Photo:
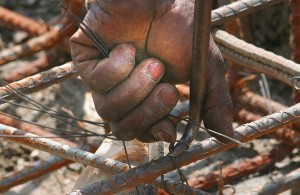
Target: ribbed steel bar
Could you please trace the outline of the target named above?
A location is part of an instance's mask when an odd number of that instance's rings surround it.
[[[181,183],[176,182],[168,180],[164,181],[163,183],[158,179],[157,179],[153,182],[152,182],[155,186],[164,189],[164,187],[167,191],[168,192],[175,195],[181,195],[185,194],[192,195],[209,195],[210,193],[205,192],[199,189],[196,189],[192,187],[185,185]]]
[[[235,109],[233,117],[234,121],[243,124],[252,122],[260,119],[263,115],[267,115],[268,111],[265,101],[263,97],[250,91],[243,91],[242,93],[234,96],[233,101],[238,105],[242,105]],[[292,147],[300,147],[300,132],[292,129],[288,127],[283,127],[285,128],[280,128],[269,135],[277,139],[281,140],[288,145]],[[184,101],[186,102],[181,102],[175,107],[171,113],[172,114],[177,116],[184,117],[189,113],[187,113],[188,107],[188,101]],[[287,109],[288,107],[273,100],[269,100],[269,102],[273,111],[276,112]],[[188,89],[183,90],[188,92]],[[256,113],[262,113],[260,114],[254,114]],[[248,111],[252,110],[253,112]]]
[[[52,50],[47,51],[41,55],[39,55],[37,59],[32,62],[28,63],[16,70],[13,70],[9,72],[6,72],[4,76],[3,77],[4,80],[9,83],[17,81],[27,77],[49,69],[53,67],[57,64],[58,56],[59,58],[58,52],[56,49],[52,49]]]
[[[212,15],[212,25],[215,26],[223,23],[228,20],[232,19],[236,17],[245,15],[257,11],[257,10],[267,8],[273,5],[283,2],[285,0],[240,0],[235,2],[217,9],[213,10]]]
[[[18,129],[21,129],[26,132],[35,134],[40,136],[51,137],[58,137],[56,138],[50,138],[53,140],[67,145],[71,147],[75,147],[78,145],[73,142],[60,137],[59,139],[58,135],[56,135],[45,130],[37,126],[23,122],[14,118],[9,116],[2,112],[0,112],[0,123],[6,125],[11,126]]]
[[[47,160],[42,160],[33,164],[34,165],[28,166],[27,166],[23,169],[19,171],[14,172],[0,178],[0,193],[4,192],[15,186],[25,183],[34,179],[36,179],[52,172],[70,164],[74,162],[57,156],[51,156],[46,159]],[[95,152],[98,147],[97,148],[93,146],[81,146],[72,144],[71,147],[79,147],[87,150],[91,152]]]
[[[276,146],[270,153],[264,154],[259,154],[252,158],[241,161],[237,163],[225,166],[222,169],[222,178],[226,184],[232,180],[244,177],[262,170],[279,161],[283,159],[287,155],[291,152],[292,148],[284,146]],[[198,189],[205,190],[210,189],[217,185],[220,177],[220,171],[216,170],[206,175],[200,175],[192,178],[188,181],[190,186]]]
[[[8,190],[13,187],[27,182],[31,180],[35,179],[44,175],[52,172],[70,164],[74,162],[73,161],[67,160],[60,157],[55,156],[51,156],[44,161],[40,161],[31,166],[28,166],[24,169],[20,171],[15,172],[7,176],[3,176],[0,180],[0,193],[2,193]]]
[[[205,192],[199,189],[194,188],[180,183],[168,180],[167,180],[163,182],[162,183],[160,179],[157,179],[150,184],[154,185],[159,188],[164,189],[169,193],[164,193],[165,194],[170,194],[170,193],[176,195],[188,194],[189,195],[210,195],[210,193]],[[83,189],[75,190],[67,194],[70,195],[86,195],[86,194],[90,195],[107,194],[96,190],[100,189],[98,187],[97,189],[98,182],[97,182]]]
[[[9,126],[0,123],[0,134],[7,139],[17,143],[26,145],[43,151],[48,152],[54,155],[60,156],[66,159],[72,160],[79,163],[90,166],[103,169],[107,171],[110,171],[115,173],[119,173],[123,171],[128,170],[128,165],[117,161],[101,157],[101,156],[93,154],[89,152],[71,147],[67,145],[51,140],[44,138],[40,138],[34,134],[25,132]],[[21,136],[21,138],[17,138],[10,135]]]
[[[37,37],[35,37],[24,43],[17,45],[14,46],[10,48],[5,49],[0,52],[0,65],[2,65],[15,60],[22,57],[29,55],[35,52],[36,52],[53,47],[59,40],[61,38],[59,29],[55,28],[54,29],[41,35]]]
[[[197,126],[201,123],[203,117],[204,105],[205,99],[207,91],[206,87],[208,56],[210,37],[211,15],[212,4],[212,0],[196,0],[194,7],[194,20],[193,33],[192,56],[192,61],[191,68],[192,74],[190,74],[190,93],[189,116],[190,120],[189,120],[185,130],[179,142],[170,151],[168,155],[176,156],[183,151],[187,149],[194,139],[198,130]]]
[[[255,194],[262,195],[279,194],[287,190],[292,189],[299,189],[300,187],[300,168],[297,169],[278,179],[273,181],[272,183],[269,183],[262,187],[257,193],[252,193]]]
[[[40,138],[34,134],[28,133],[6,125],[0,124],[0,134],[7,135],[6,139],[38,149],[63,157],[64,159],[68,159],[86,165],[106,170],[114,173],[118,173],[126,171],[129,169],[128,165],[124,163],[102,157],[83,150],[78,149],[69,147],[68,145],[64,145],[54,141],[44,138]],[[174,184],[170,181],[166,182],[166,186],[172,193],[177,191],[182,192],[186,191],[187,192],[193,192],[197,194],[202,191],[198,190],[194,190],[185,185],[174,183]],[[154,185],[161,186],[161,184],[158,180],[153,182]],[[20,138],[10,137],[10,135],[14,135],[23,136]]]
[[[9,86],[13,88],[26,94],[32,93],[50,86],[55,84],[60,83],[68,79],[74,78],[78,76],[77,72],[75,69],[73,62],[69,62],[67,63],[62,65],[40,73],[26,78],[16,82],[9,84]],[[18,97],[15,92],[10,89],[6,86],[2,86],[1,88],[0,86],[0,98],[3,100],[9,100],[14,99]],[[0,104],[2,103],[4,102],[0,102]]]
[[[300,132],[294,130],[289,127],[283,127],[285,128],[280,128],[275,131],[269,135],[284,142],[286,144],[292,147],[300,147]],[[243,109],[239,110],[234,112],[234,121],[242,123],[247,123],[255,121],[261,118],[261,115],[255,114]]]
[[[241,67],[234,63],[235,62],[227,61],[226,63],[228,67],[226,73],[226,78],[229,91],[231,91],[234,89],[236,82],[240,77],[238,74],[239,70],[240,72]],[[225,23],[224,22],[224,27],[225,31],[238,37],[242,39],[244,39],[242,25],[241,27],[241,22],[240,17],[238,17],[234,20],[231,20]],[[218,0],[218,5],[222,6],[227,5],[234,2],[236,0]]]
[[[243,108],[254,112],[256,113],[260,113],[264,115],[267,115],[268,113],[268,106],[266,101],[264,97],[253,92],[245,90],[244,89],[241,93],[237,94],[233,97],[234,101],[235,102]],[[287,106],[273,100],[268,100],[268,102],[273,112],[277,112],[281,110],[283,110],[287,108]]]
[[[239,39],[232,35],[231,35],[224,31],[215,28],[212,32],[213,36],[219,47],[224,57],[237,63],[242,66],[261,73],[264,73],[270,76],[278,79],[291,86],[295,85],[300,86],[300,79],[297,79],[292,82],[293,77],[300,75],[300,71],[299,67],[300,65],[290,60],[284,58],[273,53],[257,47],[244,41]]]
[[[47,24],[36,21],[30,18],[24,16],[5,8],[1,6],[0,7],[0,25],[17,29],[23,31],[24,31],[31,35],[41,35],[49,30],[50,27]]]
[[[138,167],[133,168],[127,172],[118,174],[114,178],[106,180],[93,184],[93,189],[101,194],[110,194],[122,191],[126,189],[143,183],[147,183],[156,178],[162,174],[176,169],[176,167],[170,156],[166,156],[144,164]],[[242,142],[246,142],[274,131],[279,128],[298,121],[300,117],[300,104],[291,107],[278,113],[273,114],[251,123],[240,126],[235,131],[235,139],[236,139]],[[219,142],[214,138],[209,138],[195,145],[191,146],[189,150],[178,155],[175,159],[176,164],[180,167],[191,163],[195,161],[199,160],[233,147],[236,146],[236,143],[223,144]]]

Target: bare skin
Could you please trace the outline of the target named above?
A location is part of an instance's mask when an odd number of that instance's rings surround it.
[[[97,112],[104,119],[109,121],[112,132],[118,139],[129,140],[136,138],[144,142],[159,141],[174,142],[176,138],[175,126],[167,116],[176,104],[179,97],[174,84],[183,83],[189,81],[191,70],[192,37],[193,25],[193,0],[97,0],[93,4],[84,21],[105,43],[112,50],[108,58],[103,58],[90,39],[80,29],[71,37],[71,48],[73,59],[82,79],[91,89]],[[232,136],[232,103],[224,77],[224,63],[221,54],[211,38],[209,50],[209,59],[206,85],[207,89],[203,118],[205,126],[228,136]]]

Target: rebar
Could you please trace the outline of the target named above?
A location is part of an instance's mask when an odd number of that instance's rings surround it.
[[[240,0],[235,2],[217,9],[213,10],[212,15],[212,25],[215,26],[223,23],[226,21],[236,17],[245,15],[251,13],[252,13],[258,10],[267,8],[273,5],[283,2],[285,0]]]
[[[299,67],[300,65],[290,60],[284,58],[273,53],[257,47],[244,41],[239,39],[232,35],[231,35],[224,31],[214,28],[212,33],[219,48],[225,58],[233,61],[244,67],[248,68],[257,72],[264,73],[285,83],[291,86],[300,86],[300,79],[293,80],[293,77],[300,75],[300,71]]]
[[[110,194],[119,192],[131,187],[144,183],[147,183],[164,173],[175,170],[177,168],[169,155],[153,161],[144,164],[138,167],[133,168],[125,173],[121,173],[110,179],[95,183],[92,185],[92,189],[102,194]],[[256,138],[272,132],[279,128],[298,121],[300,117],[300,103],[278,113],[267,116],[257,121],[238,127],[235,131],[235,139],[244,142],[252,140]],[[195,161],[200,160],[212,155],[236,146],[236,143],[231,143],[225,144],[221,143],[214,138],[210,138],[191,146],[190,149],[182,153],[174,158],[176,163],[179,167],[190,164]]]
[[[211,18],[212,0],[195,0],[194,17],[193,39],[192,52],[192,64],[191,71],[194,73],[190,75],[190,93],[189,116],[190,119],[182,136],[180,140],[170,152],[169,155],[176,156],[182,152],[187,149],[194,139],[198,130],[197,126],[199,126],[203,118],[204,104],[206,96],[206,79],[208,59],[208,53],[210,41],[210,32]]]
[[[243,91],[239,93],[234,95],[234,97],[233,97],[235,102],[245,109],[252,111],[256,113],[260,113],[264,115],[267,115],[268,113],[268,107],[265,100],[262,96],[247,90],[243,90]],[[283,110],[287,108],[287,106],[273,100],[269,100],[270,105],[272,109],[272,111],[277,112],[281,110]]]
[[[0,65],[7,64],[5,63],[11,62],[22,57],[27,56],[33,53],[46,49],[53,47],[60,39],[61,38],[59,29],[55,28],[52,28],[54,29],[41,35],[37,37],[35,37],[24,43],[17,45],[14,46],[10,48],[5,49],[0,52]]]
[[[48,152],[54,155],[60,156],[66,159],[72,160],[79,163],[97,168],[100,168],[110,172],[119,173],[123,171],[130,169],[126,164],[99,156],[86,151],[70,147],[70,146],[51,140],[44,138],[40,138],[34,134],[25,132],[9,126],[0,123],[0,134],[3,136],[7,135],[6,139],[13,141],[17,143],[22,144],[41,150]],[[21,136],[17,138],[11,135]]]
[[[292,148],[282,145],[274,148],[270,153],[264,154],[259,154],[252,158],[244,160],[240,162],[230,165],[228,165],[222,168],[222,176],[221,176],[225,183],[227,183],[232,180],[244,177],[262,170],[277,162],[281,160],[290,152],[291,152]],[[220,176],[220,172],[221,171],[217,170],[212,172],[207,175],[200,175],[193,178],[189,179],[190,186],[198,189],[205,190],[210,189],[218,184]]]
[[[165,193],[168,194],[170,193],[176,195],[188,194],[189,195],[210,195],[210,193],[205,192],[201,190],[193,188],[184,184],[168,180],[161,182],[161,180],[159,179],[154,180],[151,184],[156,186],[156,187],[164,189],[168,192]],[[93,183],[92,185],[88,186],[87,188],[75,190],[67,194],[70,195],[86,195],[84,194],[95,195],[101,194],[103,193],[96,190],[98,190],[96,186],[95,188]],[[97,185],[97,183],[94,184]]]
[[[272,137],[274,137],[279,140],[280,140],[288,145],[292,147],[300,147],[300,132],[298,131],[296,131],[288,127],[283,127],[285,128],[280,128],[273,132],[274,133],[268,134]],[[244,109],[240,109],[242,110],[235,111],[234,114],[234,121],[242,123],[248,123],[254,121],[255,121],[261,118],[261,115],[255,114],[248,111]]]
[[[286,175],[267,184],[260,189],[257,193],[252,193],[255,194],[262,195],[279,194],[287,190],[292,189],[299,189],[300,183],[300,168],[299,168],[295,170],[294,170]]]
[[[93,154],[89,152],[74,148],[70,148],[69,146],[61,144],[57,142],[44,138],[40,138],[34,134],[28,133],[6,125],[0,124],[0,134],[7,135],[6,139],[38,149],[48,152],[52,154],[61,156],[65,159],[68,159],[86,165],[91,166],[115,173],[123,172],[129,170],[129,168],[127,164],[113,160],[101,157],[101,156]],[[187,186],[175,183],[174,184],[170,181],[171,182],[166,182],[166,186],[169,190],[174,192],[178,191],[180,192],[184,191],[197,193],[201,191],[191,189]],[[152,183],[159,187],[161,184],[158,180]],[[9,135],[17,135],[23,137],[15,138]],[[31,170],[35,169],[34,166]],[[22,173],[23,175],[26,173]],[[21,177],[20,175],[17,177]]]
[[[78,76],[78,74],[73,63],[74,62],[68,62],[68,63],[55,67],[47,71],[42,72],[38,74],[34,75],[13,83],[10,83],[9,86],[23,93],[27,94],[32,93],[37,91],[48,87],[55,84],[60,83],[66,80],[74,78]],[[17,98],[16,92],[11,90],[11,89],[6,86],[2,86],[1,88],[0,86],[0,98],[3,100],[11,100]],[[1,105],[4,102],[0,102]]]
[[[75,147],[78,145],[73,142],[63,138],[59,138],[58,136],[43,129],[34,125],[29,124],[16,119],[11,117],[6,114],[2,112],[0,112],[0,123],[6,125],[11,126],[18,129],[21,129],[29,133],[32,133],[40,136],[53,137],[55,138],[50,138],[53,140],[67,145],[71,147]]]
[[[51,156],[44,161],[40,161],[36,163],[33,164],[35,165],[25,167],[23,170],[15,172],[7,176],[3,176],[0,180],[0,193],[2,193],[8,190],[13,187],[27,182],[59,169],[72,163],[74,161],[67,160],[60,157],[55,156]]]
[[[185,194],[192,195],[209,195],[210,193],[205,192],[199,189],[196,189],[190,186],[185,185],[181,183],[176,182],[168,180],[167,180],[162,183],[160,180],[161,179],[157,179],[153,182],[155,185],[155,186],[163,189],[165,188],[167,192],[168,192],[175,195],[181,195]]]
[[[23,66],[19,68],[21,69],[10,71],[12,72],[7,72],[3,77],[4,80],[9,83],[17,81],[27,77],[49,69],[55,65],[57,61],[58,55],[58,53],[56,49],[51,49],[53,50],[46,51],[46,53],[41,54],[37,59],[32,62],[28,63],[30,64],[26,64]]]
[[[239,78],[238,71],[242,68],[233,62],[229,61],[226,63],[228,67],[226,73],[226,78],[229,91],[232,91],[234,88],[236,82]],[[235,20],[231,20],[224,23],[224,27],[225,31],[238,37],[242,39],[244,39],[243,34],[243,30],[241,24],[240,18],[238,16]],[[235,1],[233,0],[218,0],[218,4],[221,6],[227,5]]]
[[[0,25],[7,27],[8,26],[19,30],[24,31],[31,35],[41,35],[48,31],[50,27],[45,23],[42,23],[34,20],[30,18],[24,16],[5,8],[1,6],[0,7]]]

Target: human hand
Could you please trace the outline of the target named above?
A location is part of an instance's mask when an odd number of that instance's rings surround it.
[[[154,141],[161,140],[169,142],[175,141],[176,135],[174,126],[166,116],[171,110],[178,100],[178,93],[172,84],[188,82],[191,72],[191,62],[193,18],[193,1],[187,0],[177,0],[173,1],[165,0],[131,0],[127,1],[117,0],[102,1],[98,0],[93,3],[90,10],[85,17],[84,21],[104,42],[110,48],[114,48],[109,57],[101,61],[102,57],[90,39],[79,29],[71,39],[72,55],[82,78],[88,85],[92,91],[96,108],[100,116],[110,122],[111,129],[114,135],[123,140],[129,140],[137,137],[143,141]],[[221,55],[215,44],[211,38],[209,50],[209,60],[206,85],[207,89],[203,119],[206,127],[229,136],[233,134],[231,123],[232,117],[232,105],[224,77],[224,63]],[[159,102],[159,98],[165,99]],[[124,43],[132,43],[128,44],[118,45]],[[156,59],[148,57],[156,57]],[[161,81],[166,83],[159,83]]]

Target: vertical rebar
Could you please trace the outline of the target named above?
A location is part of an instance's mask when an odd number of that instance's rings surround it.
[[[168,155],[176,156],[188,148],[188,147],[194,139],[199,126],[201,122],[202,118],[203,109],[206,95],[206,77],[208,62],[208,52],[210,40],[211,11],[212,5],[212,0],[195,0],[194,15],[193,43],[192,54],[192,67],[190,77],[190,94],[189,121],[184,133],[179,143],[175,147]]]

